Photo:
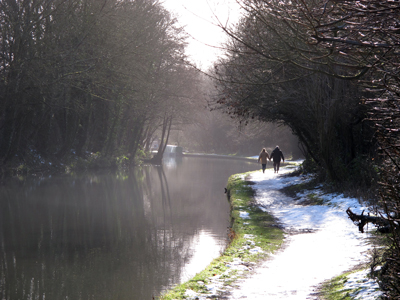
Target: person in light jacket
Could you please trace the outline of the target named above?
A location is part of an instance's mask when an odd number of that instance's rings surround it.
[[[271,152],[270,161],[271,159],[273,160],[274,172],[274,173],[278,173],[279,171],[280,163],[281,159],[282,159],[284,163],[284,157],[282,152],[279,148],[279,146],[275,146],[277,147]]]
[[[259,155],[258,162],[260,163],[261,160],[262,168],[263,173],[264,173],[266,168],[267,160],[270,158],[268,153],[265,148],[263,148]]]

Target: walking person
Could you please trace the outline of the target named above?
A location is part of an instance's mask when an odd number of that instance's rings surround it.
[[[260,162],[261,161],[263,173],[264,173],[266,168],[267,160],[268,159],[270,158],[268,153],[265,148],[263,148],[259,155],[258,162],[259,164]]]
[[[279,146],[275,146],[277,147],[271,152],[270,161],[271,159],[273,160],[274,172],[274,173],[278,173],[279,171],[280,164],[281,160],[282,159],[284,163],[284,157],[282,152],[279,148]]]

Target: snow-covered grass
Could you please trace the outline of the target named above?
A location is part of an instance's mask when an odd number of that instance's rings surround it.
[[[378,286],[375,280],[369,276],[369,270],[367,269],[357,271],[349,272],[336,277],[324,283],[321,288],[321,294],[325,300],[343,300],[347,299],[358,300],[373,300],[378,299],[383,293],[379,291]]]
[[[358,300],[358,299],[363,300],[370,300],[377,299],[383,293],[379,289],[377,282],[372,278],[369,277],[369,269],[365,269],[360,271],[352,273],[347,276],[347,280],[344,285],[344,289],[348,289],[350,291],[350,295],[353,299]]]

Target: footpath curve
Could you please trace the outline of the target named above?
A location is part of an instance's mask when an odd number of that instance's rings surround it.
[[[370,239],[371,233],[359,233],[357,228],[347,217],[346,210],[349,206],[355,214],[368,209],[353,198],[347,198],[339,194],[325,194],[320,187],[305,189],[311,178],[304,176],[288,176],[295,169],[289,165],[276,174],[269,168],[264,174],[260,171],[233,175],[229,180],[228,189],[230,196],[233,240],[225,252],[191,280],[176,287],[159,299],[166,300],[179,299],[198,300],[215,299],[238,300],[246,299],[251,300],[291,300],[320,299],[317,291],[323,282],[350,270],[361,269],[361,271],[346,275],[343,294],[349,294],[352,299],[377,299],[380,294],[376,281],[367,278],[366,263],[373,246]],[[283,187],[299,187],[295,197],[289,197],[282,192]],[[283,246],[277,250],[282,241],[282,233],[284,238]]]
[[[290,171],[286,167],[278,176],[270,170],[265,173],[259,172],[252,173],[248,179],[253,182],[252,188],[256,191],[255,200],[258,206],[278,218],[286,233],[286,240],[283,248],[257,268],[246,278],[239,281],[236,286],[225,299],[249,299],[253,300],[264,299],[318,299],[316,291],[318,286],[325,281],[330,279],[358,266],[364,265],[368,260],[368,253],[372,248],[370,241],[370,234],[363,234],[358,232],[358,228],[349,220],[345,211],[349,207],[360,213],[367,208],[360,205],[357,199],[347,198],[339,194],[324,194],[321,189],[305,190],[294,199],[283,194],[279,190],[289,185],[305,183],[309,179],[305,177],[293,177],[283,176]],[[366,272],[362,272],[363,276],[355,274],[356,279],[361,279],[358,284],[349,279],[347,288],[357,290],[351,296],[355,299],[376,299],[380,294],[377,284],[372,280],[366,279]]]

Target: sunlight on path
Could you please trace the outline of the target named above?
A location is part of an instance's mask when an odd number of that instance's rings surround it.
[[[279,252],[269,260],[263,263],[250,277],[239,282],[239,288],[232,291],[232,295],[227,299],[313,299],[312,295],[316,285],[341,273],[367,260],[366,252],[372,247],[367,244],[368,234],[361,234],[348,218],[345,211],[349,206],[356,212],[362,212],[362,208],[356,199],[345,198],[341,195],[331,195],[319,196],[330,202],[330,205],[316,206],[302,206],[294,204],[295,200],[287,197],[277,190],[296,181],[301,182],[301,177],[291,177],[285,178],[268,170],[264,175],[261,171],[253,174],[250,180],[256,183],[253,187],[257,192],[256,199],[259,205],[277,217],[284,226],[287,231],[291,233],[287,237],[283,251]],[[317,193],[318,189],[312,192]],[[283,173],[288,171],[283,169]]]

